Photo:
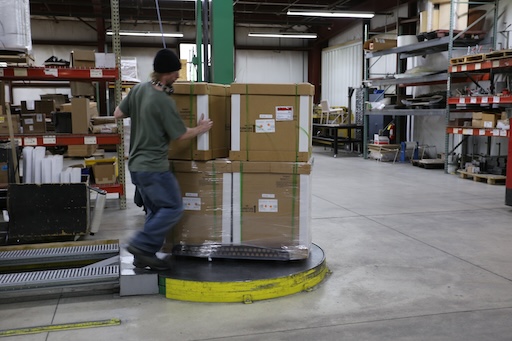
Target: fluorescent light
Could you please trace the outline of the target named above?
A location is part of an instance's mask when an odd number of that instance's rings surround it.
[[[264,37],[269,38],[267,37],[274,38],[296,38],[309,39],[313,39],[317,38],[317,34],[315,33],[284,33],[286,32],[280,33],[258,33],[254,32],[247,35],[250,37]]]
[[[287,12],[287,15],[304,16],[328,17],[347,18],[373,18],[375,14],[368,12],[348,12],[326,11],[305,11],[295,10],[293,11],[291,10]]]
[[[163,33],[144,31],[120,31],[119,34],[121,36],[137,36],[141,37],[145,36],[150,37],[170,37],[179,38],[183,37],[183,33]],[[107,35],[113,35],[113,31],[107,31]]]

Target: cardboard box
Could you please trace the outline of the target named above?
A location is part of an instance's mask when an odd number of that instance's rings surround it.
[[[94,184],[112,184],[116,183],[116,163],[112,161],[108,162],[98,162],[92,165],[92,170],[94,178]]]
[[[71,53],[71,66],[74,68],[95,68],[95,51],[93,50],[73,50]]]
[[[73,97],[82,97],[80,96],[89,97],[94,97],[95,95],[95,88],[92,82],[88,82],[70,81],[70,85],[71,93]]]
[[[232,244],[237,245],[255,246],[283,251],[288,253],[290,259],[307,259],[311,245],[311,176],[312,162],[297,163],[293,162],[239,162],[233,161],[233,227]]]
[[[8,135],[9,133],[8,117],[6,116],[0,116],[0,135]],[[11,115],[13,130],[13,134],[19,134],[20,132],[20,119],[19,115]]]
[[[465,127],[470,125],[472,120],[471,118],[453,118],[449,120],[448,125],[450,127]]]
[[[229,154],[229,159],[241,161],[278,161],[287,162],[292,161],[307,162],[311,155],[311,143],[312,121],[314,86],[308,83],[292,84],[246,84],[232,83],[231,88],[231,150]]]
[[[395,39],[373,38],[364,42],[364,48],[365,50],[374,51],[378,51],[383,50],[390,49],[397,46],[397,40]]]
[[[495,127],[497,122],[497,118],[495,114],[489,113],[478,112],[474,112],[472,115],[472,127],[481,128],[489,128],[491,129]]]
[[[68,103],[61,105],[61,111],[66,112],[71,112],[72,128],[72,134],[87,134],[89,131],[89,127],[91,118],[98,115],[96,102],[92,102],[87,98],[72,98],[70,103]]]
[[[89,157],[96,151],[98,146],[96,145],[70,145],[68,146],[67,155],[69,157]]]
[[[55,111],[56,109],[55,102],[52,100],[36,100],[35,103],[35,112],[37,113],[41,113],[45,114],[45,116],[49,118],[51,117],[51,113]]]
[[[69,99],[67,94],[43,94],[41,95],[40,96],[41,100],[52,100],[55,104],[55,108],[59,108],[62,104],[69,103]]]
[[[224,158],[229,156],[230,142],[230,107],[229,86],[219,84],[178,82],[173,85],[174,91],[172,97],[175,100],[181,116],[187,127],[195,127],[200,116],[204,114],[205,118],[210,118],[214,123],[212,129],[208,132],[193,139],[181,141],[172,141],[169,146],[168,159],[185,160],[212,160],[218,158]]]
[[[29,134],[46,133],[46,124],[45,115],[40,113],[35,113],[33,114],[22,114],[21,119],[22,123],[21,123],[23,134]]]
[[[182,218],[174,227],[167,237],[163,248],[168,251],[174,248],[180,248],[184,246],[199,246],[206,252],[216,245],[231,243],[231,187],[232,181],[231,164],[230,160],[198,161],[186,161],[174,160],[170,161],[170,168],[176,177],[180,187],[185,210]]]
[[[463,30],[467,28],[468,24],[468,3],[458,2],[454,2],[455,9],[454,10],[456,14],[453,29],[456,30]],[[450,30],[450,21],[451,5],[449,0],[447,3],[441,3],[439,6],[439,20],[438,18],[439,26],[439,30]]]

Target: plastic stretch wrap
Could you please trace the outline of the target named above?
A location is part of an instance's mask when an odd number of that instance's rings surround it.
[[[27,53],[31,53],[32,48],[29,0],[18,0],[14,1],[10,0],[0,0],[0,50],[12,50]]]
[[[207,161],[173,161],[169,164],[180,185],[185,209],[183,217],[168,236],[163,250],[179,254],[185,254],[199,257],[224,258],[278,259],[296,260],[308,258],[311,245],[311,162],[252,162],[223,160]]]

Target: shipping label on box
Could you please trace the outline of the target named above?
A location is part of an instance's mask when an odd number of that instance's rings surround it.
[[[308,83],[294,84],[246,84],[232,83],[231,88],[231,150],[229,154],[230,159],[242,161],[308,161],[311,155],[311,139],[314,86]]]

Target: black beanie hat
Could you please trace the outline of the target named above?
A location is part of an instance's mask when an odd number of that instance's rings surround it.
[[[163,49],[158,51],[154,59],[153,66],[155,72],[160,73],[168,73],[177,71],[181,69],[181,63],[179,59],[173,51],[167,49]]]

